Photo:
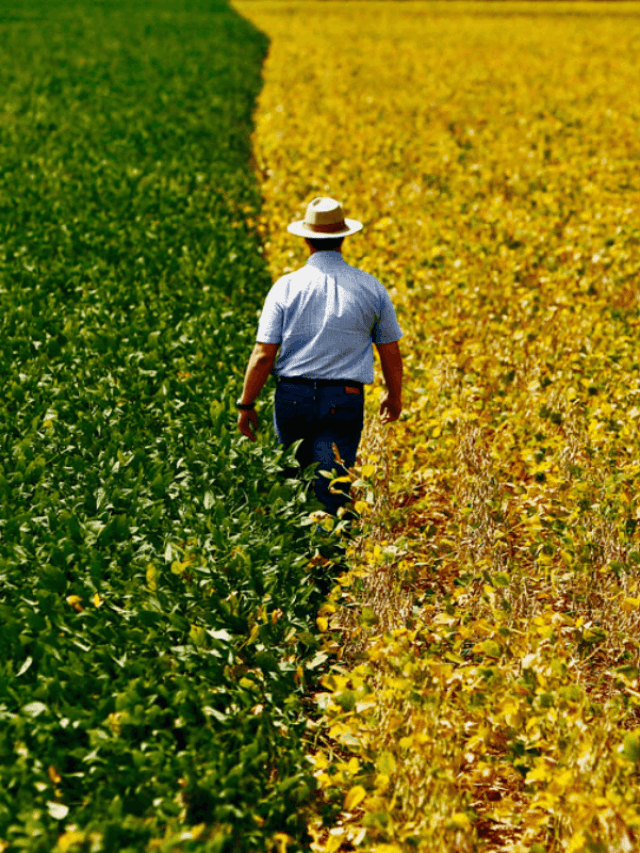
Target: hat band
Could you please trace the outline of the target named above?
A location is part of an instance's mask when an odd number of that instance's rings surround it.
[[[343,219],[341,222],[322,224],[305,222],[304,225],[308,229],[318,233],[333,233],[347,229],[346,223]]]

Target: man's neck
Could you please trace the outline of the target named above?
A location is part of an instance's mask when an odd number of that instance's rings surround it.
[[[329,251],[336,252],[341,254],[341,247],[336,249],[317,249],[313,247],[309,247],[309,252],[311,256],[317,252],[324,252]]]

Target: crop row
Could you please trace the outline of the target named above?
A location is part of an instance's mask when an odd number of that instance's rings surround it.
[[[278,831],[299,840],[306,836],[300,809],[315,786],[300,746],[305,718],[301,692],[321,658],[309,620],[318,593],[308,566],[312,551],[305,494],[279,478],[279,454],[269,440],[250,447],[234,433],[234,405],[264,294],[270,282],[250,220],[259,213],[260,194],[249,166],[252,115],[267,39],[224,3],[159,0],[151,5],[127,0],[114,3],[35,2],[19,12],[10,2],[0,5],[0,450],[0,849],[36,851],[261,850]]]

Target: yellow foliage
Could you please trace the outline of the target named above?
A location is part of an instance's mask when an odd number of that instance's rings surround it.
[[[86,835],[83,831],[72,830],[64,833],[59,837],[56,848],[56,853],[69,853],[75,849],[79,850],[84,843]]]
[[[274,836],[274,840],[276,844],[277,853],[286,853],[290,842],[292,841],[291,837],[284,833],[276,833]]]
[[[377,276],[390,291],[404,333],[405,387],[403,418],[385,427],[377,420],[382,377],[367,392],[360,481],[353,486],[364,534],[350,550],[351,578],[343,583],[345,646],[365,660],[357,676],[347,668],[323,685],[333,698],[325,707],[328,765],[315,768],[323,790],[340,789],[346,807],[333,829],[314,824],[314,852],[358,843],[358,850],[530,851],[634,850],[640,846],[637,716],[640,699],[638,639],[640,632],[640,464],[640,219],[640,4],[431,2],[236,0],[235,6],[271,37],[253,145],[265,203],[258,227],[275,278],[304,264],[307,249],[285,229],[317,194],[337,197],[366,227],[344,243],[345,259]],[[356,774],[348,772],[345,750],[361,760]]]
[[[351,811],[359,805],[366,798],[367,794],[366,790],[360,784],[351,788],[345,796],[344,807],[346,811]]]

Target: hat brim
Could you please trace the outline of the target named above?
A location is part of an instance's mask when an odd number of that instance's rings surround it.
[[[306,237],[314,239],[332,239],[349,236],[358,232],[363,228],[363,224],[357,220],[345,218],[345,230],[330,233],[313,231],[305,224],[304,220],[291,223],[287,228],[288,232],[297,236]]]

